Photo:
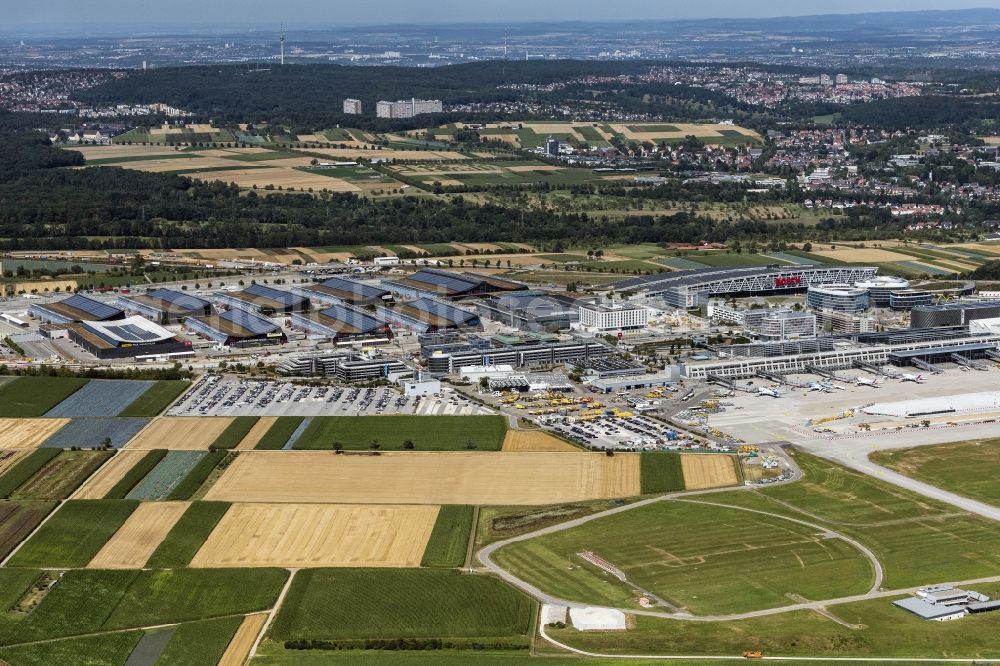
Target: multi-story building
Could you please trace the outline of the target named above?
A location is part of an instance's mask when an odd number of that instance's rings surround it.
[[[828,284],[824,285],[810,285],[807,291],[807,301],[808,305],[818,310],[823,310],[850,313],[861,313],[868,309],[870,302],[869,294],[867,289],[849,284]]]
[[[650,315],[649,310],[643,306],[628,304],[617,304],[596,303],[579,305],[579,324],[582,329],[599,333],[605,333],[641,329],[647,326]]]
[[[362,103],[359,99],[349,98],[344,100],[343,105],[343,113],[351,115],[362,115]]]
[[[974,320],[1000,317],[1000,301],[958,301],[944,304],[914,307],[911,311],[911,328],[922,328],[963,325],[967,325]]]
[[[380,118],[410,118],[418,115],[430,113],[439,113],[443,111],[443,105],[441,100],[424,100],[413,98],[409,100],[401,100],[394,102],[383,100],[378,102],[376,108],[376,115]]]
[[[817,328],[816,315],[808,312],[800,312],[784,309],[773,309],[769,310],[751,310],[746,313],[745,322],[746,328],[764,338],[774,340],[785,340],[815,337]]]

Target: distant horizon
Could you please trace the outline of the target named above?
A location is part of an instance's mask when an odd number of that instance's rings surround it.
[[[612,18],[598,13],[574,12],[572,16],[534,15],[512,20],[508,17],[495,16],[469,17],[468,13],[460,20],[452,20],[447,16],[421,14],[415,18],[405,18],[409,12],[380,12],[393,15],[393,20],[377,20],[370,18],[319,18],[302,25],[288,18],[292,10],[287,9],[272,21],[262,17],[268,12],[241,11],[242,15],[261,17],[256,20],[223,23],[224,19],[212,19],[203,11],[192,13],[199,18],[195,21],[176,21],[179,11],[175,2],[169,17],[159,18],[145,6],[143,19],[131,19],[129,11],[113,12],[120,20],[57,22],[51,20],[51,15],[66,15],[48,9],[42,17],[25,7],[9,9],[0,34],[14,35],[23,33],[62,36],[73,34],[98,35],[119,35],[123,33],[154,34],[182,31],[200,34],[226,34],[234,32],[254,32],[282,25],[287,32],[314,32],[342,28],[353,30],[401,29],[408,27],[515,26],[603,23],[610,25],[627,24],[645,21],[656,23],[715,21],[749,21],[799,19],[890,14],[953,13],[975,11],[1000,11],[1000,0],[992,0],[992,4],[980,1],[961,6],[929,7],[933,3],[917,1],[902,3],[895,0],[884,0],[874,7],[871,2],[845,2],[841,8],[818,12],[811,8],[802,12],[792,11],[793,2],[783,1],[779,5],[788,9],[771,14],[721,14],[710,11],[700,15],[676,13],[670,16],[650,14],[621,17],[628,14],[627,8],[616,10]],[[637,0],[620,0],[619,5],[649,5]],[[298,5],[309,4],[309,0],[287,0],[286,4]],[[68,4],[68,0],[38,3],[46,6]],[[117,0],[100,0],[104,5],[115,5]],[[436,4],[451,5],[460,4],[455,0]],[[516,0],[516,4],[528,4],[527,0]],[[723,4],[730,5],[735,3],[723,0]],[[565,4],[557,1],[549,5]],[[771,8],[778,3],[768,3]],[[182,4],[193,4],[186,0]]]

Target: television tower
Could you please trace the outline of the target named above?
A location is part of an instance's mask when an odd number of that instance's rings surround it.
[[[285,36],[283,28],[283,24],[282,24],[280,37],[279,42],[280,40],[280,65],[285,65],[284,58],[284,48]]]

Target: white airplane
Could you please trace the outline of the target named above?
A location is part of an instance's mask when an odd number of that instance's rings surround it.
[[[860,376],[855,378],[856,385],[863,386],[876,387],[880,385],[882,380],[879,378],[868,379]]]
[[[765,387],[758,388],[758,390],[756,395],[761,396],[766,396],[776,398],[781,398],[781,393],[776,389],[769,388]]]
[[[828,393],[832,392],[833,388],[830,384],[819,382],[813,382],[808,385],[808,391],[818,391]]]
[[[912,375],[914,374],[904,374],[899,377],[901,382],[906,382],[923,383],[924,378],[922,374]]]

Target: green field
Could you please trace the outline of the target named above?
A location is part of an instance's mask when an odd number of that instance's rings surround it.
[[[641,452],[640,481],[640,486],[642,494],[667,492],[684,490],[684,480],[679,453],[671,451],[664,451],[660,452]]]
[[[979,501],[1000,506],[1000,485],[996,481],[1000,466],[1000,439],[959,442],[939,445],[876,452],[870,456],[872,461],[906,475]]]
[[[127,628],[173,622],[191,621],[263,610],[272,606],[288,576],[287,570],[269,568],[235,569],[176,569],[141,571],[103,625],[107,629]]]
[[[521,578],[558,597],[574,601],[635,608],[640,593],[579,556],[588,550],[623,571],[630,583],[694,614],[732,613],[788,605],[790,593],[817,600],[868,591],[874,577],[869,561],[843,540],[826,539],[814,529],[776,517],[691,502],[663,501],[593,520],[576,527],[504,546],[496,554],[495,561]]]
[[[105,499],[124,499],[128,494],[167,454],[167,450],[163,449],[151,450],[130,469],[122,477],[105,495]]]
[[[23,609],[29,614],[12,612],[9,607],[0,613],[0,646],[22,642],[52,639],[100,631],[103,624],[137,576],[135,571],[81,570],[68,571],[61,576],[50,573],[45,580],[40,581],[42,587],[47,587],[46,581],[59,580],[48,591],[36,606]],[[15,604],[19,603],[28,587],[21,587],[15,598]],[[32,579],[38,579],[42,572],[32,569],[25,572],[32,574]]]
[[[425,567],[460,567],[465,563],[475,510],[474,506],[460,505],[445,505],[440,507],[439,513],[429,541],[426,547],[421,564]]]
[[[186,380],[163,380],[157,382],[124,409],[119,416],[150,417],[157,416],[164,410],[179,396],[190,387],[190,382]]]
[[[357,416],[353,417],[315,417],[293,446],[297,449],[331,449],[338,443],[346,450],[357,450],[369,448],[374,441],[378,444],[380,450],[404,450],[404,442],[411,440],[416,451],[446,450],[465,450],[470,442],[479,450],[500,451],[507,428],[507,420],[501,416]]]
[[[564,666],[578,664],[585,666],[649,666],[651,660],[574,658],[563,655],[529,655],[526,651],[458,650],[400,651],[378,650],[353,650],[323,651],[283,650],[280,646],[265,642],[252,661],[252,666],[437,666],[441,664],[448,666],[509,666],[513,664],[532,666]],[[712,661],[715,665],[746,664],[745,660],[733,661]],[[671,666],[695,666],[690,662],[671,660]]]
[[[40,417],[90,381],[82,378],[37,376],[23,376],[0,386],[0,417]]]
[[[170,493],[166,499],[170,500],[188,500],[196,493],[215,468],[227,455],[227,450],[218,450],[209,452],[201,458],[190,472],[177,485]]]
[[[604,272],[641,274],[650,273],[666,272],[663,266],[645,261],[637,260],[603,260],[601,261],[591,261],[581,262],[577,267],[587,270],[594,270]]]
[[[107,541],[118,529],[137,506],[138,502],[123,500],[68,500],[55,513],[20,549],[9,562],[9,566],[66,568],[85,567]]]
[[[997,630],[997,618],[989,614],[971,615],[955,622],[929,622],[891,605],[892,598],[887,598],[826,607],[828,611],[845,622],[862,628],[847,627],[811,611],[800,611],[738,621],[718,622],[687,622],[660,618],[637,616],[635,629],[624,632],[580,632],[573,629],[546,629],[550,636],[573,647],[609,654],[737,654],[748,649],[760,649],[766,656],[881,657],[921,657],[978,658],[982,664],[1000,655],[1000,634]],[[993,584],[975,586],[978,590],[995,598],[999,586]]]
[[[236,616],[183,624],[177,627],[156,663],[165,666],[200,666],[204,664],[217,664],[242,621],[242,617]]]
[[[496,578],[464,574],[454,571],[422,569],[305,569],[298,572],[272,627],[270,638],[278,640],[316,640],[349,641],[372,639],[422,638],[429,639],[493,639],[514,645],[526,645],[531,631],[536,606],[534,602]]]
[[[804,479],[792,484],[766,487],[754,493],[732,491],[712,495],[717,501],[775,512],[823,524],[855,538],[872,550],[884,565],[886,589],[921,585],[948,580],[963,580],[1000,574],[1000,534],[995,523],[840,466],[796,449],[791,452],[804,474]]]
[[[215,449],[231,449],[237,446],[256,423],[259,417],[253,416],[237,416],[216,439],[213,443],[210,448]]]
[[[112,453],[108,451],[77,451],[57,449],[58,455],[50,460],[32,476],[7,496],[14,500],[62,500],[69,496],[78,486],[111,457]]]
[[[121,666],[128,658],[144,634],[140,631],[101,634],[26,645],[14,646],[0,649],[0,658],[14,666]]]
[[[15,576],[3,569],[0,582],[16,591],[6,596],[15,610],[0,610],[0,646],[184,622],[206,623],[199,621],[226,618],[210,626],[183,625],[177,629],[181,637],[207,643],[173,647],[178,654],[194,655],[202,650],[203,660],[191,663],[215,663],[212,653],[222,649],[244,614],[271,608],[287,578],[289,572],[278,569],[202,569],[123,571],[78,569],[65,572],[49,572],[36,584],[42,572],[35,570],[15,570]],[[43,590],[32,606],[17,607],[30,587],[33,592]]]
[[[789,263],[766,255],[760,254],[740,253],[742,254],[719,252],[695,252],[685,255],[685,258],[709,266],[716,267],[763,266],[775,264],[784,265]]]
[[[227,502],[196,501],[191,504],[151,556],[147,563],[147,567],[162,568],[185,567],[189,563],[230,506]]]
[[[255,447],[257,450],[279,450],[286,444],[291,436],[303,421],[304,417],[294,416],[281,416],[274,422]]]
[[[19,461],[10,469],[0,477],[0,498],[6,498],[59,454],[62,450],[41,448],[33,451]]]

